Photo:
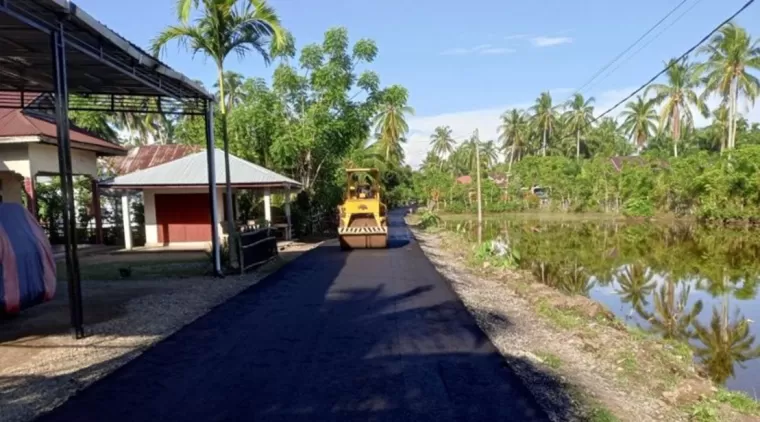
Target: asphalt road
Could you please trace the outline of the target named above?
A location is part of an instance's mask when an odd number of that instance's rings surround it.
[[[386,421],[543,421],[547,419],[523,384],[508,367],[444,279],[437,272],[410,235],[399,212],[391,214],[391,249],[342,252],[337,246],[323,246],[313,250],[254,287],[233,298],[39,419],[43,421]]]

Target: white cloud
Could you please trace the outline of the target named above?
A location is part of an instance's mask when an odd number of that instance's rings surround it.
[[[480,109],[446,113],[429,116],[412,116],[408,121],[410,132],[405,149],[407,162],[415,168],[421,164],[429,150],[430,136],[438,126],[449,126],[452,130],[453,137],[459,142],[471,136],[474,130],[478,129],[481,140],[497,140],[500,117],[505,111],[513,108],[526,109],[532,105],[532,101],[508,104],[502,106]],[[595,95],[595,110],[597,114],[607,110],[631,93],[636,87],[623,88],[605,91]],[[760,122],[760,105],[753,107],[748,104],[740,102],[739,112],[752,122]],[[551,90],[556,104],[561,104],[572,89],[561,88]],[[704,118],[694,109],[695,126],[702,127],[710,124],[710,118]],[[716,108],[720,103],[719,98],[710,98],[707,103],[711,110]],[[624,107],[624,103],[607,115],[616,119]],[[561,90],[566,90],[567,95],[561,94]]]
[[[573,38],[569,37],[555,37],[543,36],[539,36],[531,39],[532,44],[537,47],[546,47],[555,46],[563,44],[568,44],[574,42]]]
[[[504,40],[506,40],[523,39],[528,37],[528,35],[526,34],[514,34],[506,36],[505,35]]]
[[[478,51],[479,54],[486,55],[497,55],[513,53],[517,50],[509,48],[504,48],[498,47],[500,48],[488,48]]]
[[[515,50],[510,48],[495,47],[491,44],[482,44],[474,47],[468,48],[463,48],[461,47],[444,50],[440,55],[464,55],[471,54],[490,55],[494,55],[505,54],[515,52]]]

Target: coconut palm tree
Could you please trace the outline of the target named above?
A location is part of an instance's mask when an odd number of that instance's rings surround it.
[[[697,108],[703,116],[707,117],[710,111],[696,92],[700,84],[699,75],[695,66],[689,63],[685,59],[681,60],[671,59],[667,64],[667,84],[653,84],[646,88],[645,97],[650,91],[654,92],[653,102],[662,106],[660,110],[660,127],[664,129],[669,127],[672,133],[674,157],[678,157],[678,143],[681,138],[682,122],[684,118],[689,122],[694,122],[690,106]]]
[[[733,321],[729,321],[728,310],[728,303],[724,302],[721,311],[713,307],[712,317],[709,326],[702,325],[699,321],[694,321],[694,337],[703,344],[695,347],[695,356],[701,360],[711,378],[718,383],[723,383],[734,374],[734,363],[739,364],[760,357],[760,346],[754,346],[755,337],[750,334],[750,324],[748,320],[737,313]]]
[[[402,158],[398,152],[402,150],[402,145],[405,141],[404,136],[409,130],[406,120],[406,114],[414,114],[414,109],[407,105],[408,94],[405,88],[398,86],[391,86],[382,96],[379,112],[374,119],[375,130],[378,138],[378,143],[384,152],[385,160],[389,162],[393,155],[396,159]]]
[[[713,110],[713,122],[709,129],[713,136],[713,139],[718,142],[720,151],[722,153],[727,149],[727,145],[729,124],[729,109],[725,104],[721,104],[717,109]]]
[[[621,114],[623,121],[621,128],[627,136],[629,136],[639,149],[643,148],[649,138],[656,130],[656,124],[657,116],[654,102],[645,99],[641,96],[638,96],[635,101],[628,102]]]
[[[222,101],[226,102],[226,107],[227,111],[231,110],[233,106],[240,104],[242,99],[240,96],[243,85],[245,80],[244,76],[236,72],[226,71],[223,76],[224,84],[224,89],[226,97],[225,99],[220,98],[221,92],[219,82],[214,83],[214,87],[218,90],[217,95],[217,101],[222,102]]]
[[[698,67],[700,73],[704,72],[705,95],[717,94],[722,97],[723,103],[728,105],[729,110],[728,149],[733,149],[735,145],[737,113],[737,105],[739,97],[743,96],[753,103],[760,89],[760,81],[748,71],[752,70],[760,70],[760,40],[753,40],[746,30],[733,23],[729,23],[720,29],[718,33],[713,36],[708,44],[699,50],[707,55],[707,61]]]
[[[434,154],[440,158],[440,168],[442,168],[445,158],[449,156],[454,151],[456,143],[452,136],[452,131],[449,126],[439,126],[435,128],[434,133],[430,136],[432,149],[433,154]]]
[[[490,168],[498,163],[498,149],[495,144],[494,140],[489,140],[485,142],[481,142],[479,146],[480,154],[480,159],[482,163],[485,168]]]
[[[227,112],[225,78],[225,61],[232,52],[241,57],[252,51],[256,51],[268,65],[270,60],[269,50],[283,49],[289,39],[275,11],[263,0],[178,0],[177,5],[178,24],[169,26],[156,36],[152,43],[153,54],[159,56],[170,42],[176,42],[181,46],[190,50],[193,54],[200,53],[212,59],[217,66],[217,82],[219,89],[219,103],[225,158],[226,188],[226,218],[230,234],[236,232],[232,216],[232,199],[229,163],[229,143],[226,120]],[[190,20],[193,10],[197,12],[193,21]]]
[[[580,144],[582,133],[586,132],[590,129],[593,118],[593,104],[595,100],[593,97],[585,99],[581,93],[576,93],[572,98],[565,103],[566,112],[565,115],[565,122],[570,130],[576,135],[576,158],[580,158]]]
[[[502,145],[502,150],[509,153],[509,170],[511,173],[512,164],[516,156],[519,161],[524,151],[528,133],[528,118],[523,110],[513,109],[501,115],[502,124],[499,127],[499,139]]]
[[[557,118],[556,110],[552,103],[552,98],[549,92],[543,92],[536,100],[535,105],[530,109],[533,113],[533,121],[536,126],[542,132],[542,155],[546,156],[548,138],[551,134],[556,122]]]

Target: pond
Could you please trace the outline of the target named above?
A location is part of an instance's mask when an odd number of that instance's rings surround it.
[[[612,220],[578,221],[543,221],[527,218],[514,219],[487,219],[484,223],[482,238],[488,240],[497,238],[508,239],[521,255],[520,266],[533,274],[536,279],[569,294],[585,295],[604,304],[619,317],[629,324],[665,337],[689,341],[700,364],[713,379],[730,389],[743,391],[754,397],[760,393],[760,344],[756,339],[760,332],[760,297],[758,291],[760,272],[760,231],[748,229],[707,228],[688,222],[652,223],[630,223]],[[474,221],[446,221],[448,228],[458,228],[476,239]]]

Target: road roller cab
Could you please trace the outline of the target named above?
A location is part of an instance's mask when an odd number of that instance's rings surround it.
[[[386,248],[388,235],[386,220],[387,208],[381,201],[381,195],[378,182],[380,172],[376,169],[347,169],[347,185],[343,204],[339,206],[339,222],[338,233],[341,246],[344,249],[375,248]]]

